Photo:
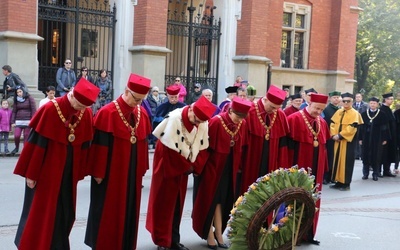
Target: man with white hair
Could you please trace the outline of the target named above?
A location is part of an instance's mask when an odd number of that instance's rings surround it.
[[[213,91],[210,89],[204,89],[202,92],[202,94],[205,98],[211,102],[212,102],[213,96]],[[218,114],[219,112],[220,114],[220,108],[216,105],[213,103],[212,103],[216,108],[216,110],[214,114],[213,113],[212,117]]]

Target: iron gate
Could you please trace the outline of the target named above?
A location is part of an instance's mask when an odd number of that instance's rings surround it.
[[[213,13],[215,6],[205,6],[200,3],[198,8],[193,6],[193,0],[188,7],[187,2],[177,0],[173,1],[169,0],[168,8],[167,35],[167,48],[173,51],[167,57],[166,64],[165,87],[173,83],[176,77],[180,77],[188,92],[186,99],[194,89],[194,83],[201,83],[202,89],[209,88],[214,92],[214,96],[213,101],[217,100],[217,91],[218,75],[221,19],[215,20]]]
[[[56,86],[56,73],[59,67],[63,67],[65,59],[72,59],[72,68],[78,77],[83,66],[87,67],[94,80],[98,77],[99,70],[106,69],[111,80],[113,80],[116,10],[115,3],[112,9],[108,0],[39,0],[38,11],[38,34],[45,39],[38,44],[39,78],[38,89],[44,91],[50,85]]]

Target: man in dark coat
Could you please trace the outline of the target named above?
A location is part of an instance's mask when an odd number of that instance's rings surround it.
[[[182,102],[178,101],[179,95],[180,87],[176,85],[171,85],[166,88],[167,96],[167,101],[163,103],[156,108],[156,111],[153,120],[153,126],[154,128],[158,126],[160,124],[167,114],[176,109],[179,108],[186,106],[186,104]]]
[[[393,93],[389,93],[382,95],[383,99],[381,107],[381,111],[385,114],[388,120],[388,128],[389,136],[387,142],[387,144],[383,146],[382,164],[383,170],[382,176],[393,177],[397,176],[391,173],[390,167],[391,163],[395,163],[395,164],[399,161],[397,151],[397,147],[396,124],[396,120],[392,111],[390,107],[394,100]],[[379,172],[381,173],[382,168]]]
[[[100,109],[94,120],[95,133],[90,152],[89,169],[88,174],[92,176],[91,187],[91,199],[85,240],[86,244],[94,249],[136,249],[142,184],[142,178],[148,168],[148,150],[147,137],[151,130],[150,121],[145,110],[140,104],[150,89],[150,79],[135,74],[131,74],[124,92],[120,97]]]
[[[147,217],[146,220],[146,228],[151,234],[153,242],[158,246],[158,250],[170,249],[177,250],[187,250],[186,246],[180,243],[180,234],[179,230],[187,188],[188,175],[192,173],[197,174],[201,173],[208,156],[207,149],[209,145],[208,136],[208,122],[216,108],[202,95],[198,101],[189,106],[173,110],[155,129],[153,133],[158,139],[154,155],[153,166],[153,172],[150,191]]]
[[[25,145],[13,173],[23,176],[26,180],[24,204],[20,222],[18,228],[15,243],[19,249],[70,249],[68,237],[75,219],[75,213],[77,182],[85,177],[88,149],[93,136],[92,123],[92,110],[87,107],[94,103],[100,90],[86,79],[82,78],[74,88],[65,96],[54,99],[43,106],[36,112],[30,123],[31,131],[28,141]]]
[[[12,108],[14,101],[14,96],[16,89],[18,86],[22,86],[24,90],[24,91],[28,91],[26,85],[17,74],[13,73],[12,70],[11,66],[5,64],[2,68],[3,73],[6,77],[3,83],[2,94],[3,92],[3,99],[7,99],[9,103],[10,108]]]
[[[368,108],[368,103],[367,103],[363,101],[363,97],[361,93],[356,93],[355,98],[355,102],[354,100],[352,107],[356,110],[361,114],[367,110]],[[357,143],[355,151],[356,151],[355,154],[356,159],[361,159],[362,151],[362,146],[358,143]],[[357,142],[358,140],[359,135],[359,131],[358,129],[357,136]]]
[[[384,146],[386,144],[389,137],[388,124],[389,122],[386,115],[378,108],[379,104],[379,99],[375,97],[369,98],[369,107],[366,111],[361,114],[363,119],[364,123],[360,128],[360,132],[359,141],[363,148],[362,154],[363,168],[363,175],[362,179],[364,180],[368,179],[370,168],[372,168],[373,172],[372,176],[374,181],[378,181],[378,176],[380,173],[380,165],[381,165]]]
[[[331,119],[336,112],[340,107],[339,106],[341,96],[341,92],[337,91],[333,91],[329,93],[329,102],[323,112],[324,116],[323,117],[327,124],[329,128],[331,124]],[[334,155],[334,139],[333,141],[331,137],[327,142],[326,147],[327,147],[328,159],[328,170],[324,175],[324,177],[323,184],[328,184],[332,181],[331,176],[332,178],[332,167]]]

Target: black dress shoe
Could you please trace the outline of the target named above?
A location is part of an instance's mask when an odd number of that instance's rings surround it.
[[[219,243],[217,240],[218,247],[221,248],[227,249],[230,247],[228,245],[224,243]]]
[[[350,186],[342,186],[344,187],[340,187],[339,190],[342,191],[349,191],[350,190]]]
[[[387,172],[383,174],[383,176],[388,177],[396,177],[396,175],[395,175],[390,172]]]
[[[157,246],[157,250],[169,250],[169,248],[165,247]]]
[[[328,186],[333,189],[338,189],[341,187],[339,185],[336,184]]]
[[[213,250],[218,249],[218,246],[217,245],[213,245],[207,244],[207,247],[210,249],[215,249]]]
[[[180,243],[174,243],[172,244],[170,249],[173,250],[190,250],[182,244]]]
[[[317,240],[313,238],[314,239],[308,239],[307,242],[311,244],[318,245],[320,245],[320,241]]]
[[[368,176],[363,176],[362,179],[364,180],[368,179]]]
[[[377,176],[373,176],[373,181],[378,181],[378,177]]]

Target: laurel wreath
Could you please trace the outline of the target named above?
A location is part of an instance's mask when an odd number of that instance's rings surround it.
[[[263,205],[272,197],[279,192],[289,188],[303,188],[312,199],[311,203],[314,209],[315,203],[320,197],[320,193],[318,189],[318,185],[314,186],[314,181],[315,177],[311,174],[311,170],[307,171],[303,168],[299,169],[296,165],[287,169],[281,168],[259,178],[249,187],[248,191],[238,198],[233,209],[231,211],[230,219],[228,222],[228,233],[227,235],[231,242],[230,249],[237,250],[249,249],[248,234],[249,224]],[[296,204],[296,199],[292,199],[279,205],[275,210],[273,219],[267,227],[262,226],[258,233],[258,249],[277,249],[291,241],[296,234],[298,235],[299,227],[297,227],[300,218],[304,219],[303,214],[304,206],[302,207],[300,202]],[[284,208],[284,212],[277,218],[279,208]]]

